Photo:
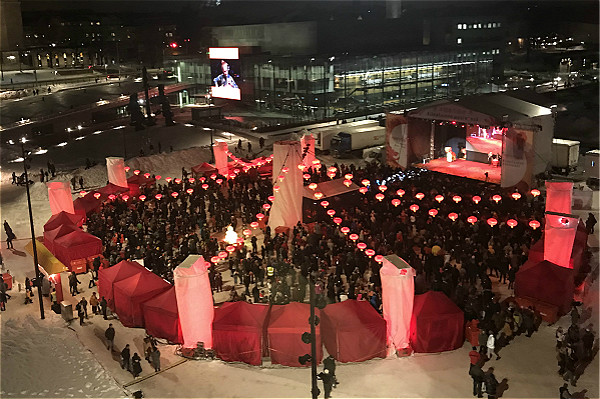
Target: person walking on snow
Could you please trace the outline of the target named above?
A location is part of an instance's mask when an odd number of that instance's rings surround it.
[[[142,371],[141,363],[141,359],[137,353],[134,353],[134,354],[131,359],[131,371],[135,379],[139,376]]]
[[[156,372],[160,371],[160,352],[158,348],[154,348],[150,355],[150,361]]]
[[[130,345],[126,344],[125,348],[121,351],[120,356],[121,364],[121,368],[130,371],[130,363],[129,365],[130,359]]]
[[[488,336],[486,345],[487,349],[487,356],[489,360],[491,360],[493,356],[495,347],[495,339],[493,331],[489,330],[491,331],[488,331]],[[499,358],[497,354],[498,360]]]
[[[105,320],[107,320],[107,302],[103,295],[100,301],[100,306],[104,321]]]
[[[92,313],[95,315],[99,314],[98,313],[98,307],[99,303],[96,292],[93,292],[90,298],[89,302],[92,309]]]
[[[105,336],[106,340],[107,350],[112,351],[114,347],[114,343],[115,331],[113,327],[112,323],[109,323],[109,327],[105,330]]]

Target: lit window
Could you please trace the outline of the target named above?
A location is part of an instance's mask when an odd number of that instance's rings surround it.
[[[488,23],[487,26],[487,28],[492,28],[492,23]]]
[[[461,30],[462,28],[462,24],[458,24],[457,27],[457,29]]]
[[[462,38],[457,38],[457,44],[462,44]]]
[[[499,21],[497,24],[498,29],[499,28],[501,27],[501,23]]]
[[[470,23],[468,26],[468,29],[472,29],[473,27],[472,23],[471,25]]]
[[[481,29],[482,28],[482,24],[478,24],[478,28]]]

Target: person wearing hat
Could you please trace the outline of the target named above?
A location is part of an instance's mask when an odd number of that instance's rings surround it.
[[[324,397],[325,399],[329,399],[331,397],[331,393],[333,386],[334,382],[334,378],[333,376],[328,369],[324,369],[323,372],[319,373],[318,376],[323,382],[324,390]]]

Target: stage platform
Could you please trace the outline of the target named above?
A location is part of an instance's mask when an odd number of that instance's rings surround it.
[[[478,137],[467,137],[466,139],[468,144],[466,150],[479,152],[487,154],[491,152],[493,154],[502,154],[502,141],[495,139],[489,139]],[[468,148],[470,144],[471,148]]]
[[[501,178],[501,167],[493,167],[488,164],[458,159],[453,162],[449,162],[444,158],[439,158],[424,164],[416,164],[416,166],[433,171],[472,179],[476,180],[485,181],[485,172],[488,172],[489,177],[488,182],[500,184]]]

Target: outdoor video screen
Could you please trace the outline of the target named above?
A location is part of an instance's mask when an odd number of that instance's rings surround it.
[[[239,48],[209,48],[209,54],[211,69],[212,84],[211,91],[212,97],[236,100],[241,100],[241,92],[239,85],[241,82],[239,52]]]

